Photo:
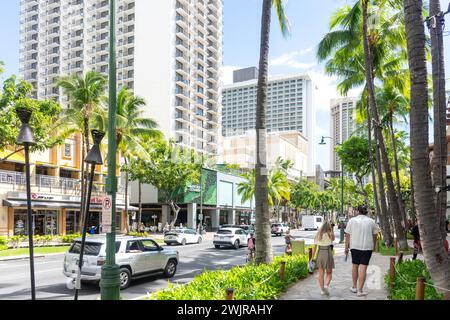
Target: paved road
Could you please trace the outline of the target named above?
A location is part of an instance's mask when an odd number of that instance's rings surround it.
[[[203,270],[228,269],[236,265],[245,265],[246,253],[246,247],[238,250],[230,249],[215,249],[210,240],[198,245],[176,246],[169,247],[180,252],[180,262],[176,276],[170,280],[172,283],[177,282],[182,284],[191,281],[195,275],[200,274]],[[36,294],[38,299],[59,300],[68,300],[73,299],[73,291],[67,289],[65,284],[66,278],[62,273],[63,255],[57,255],[35,259]],[[29,264],[27,260],[18,261],[0,262],[0,300],[18,300],[29,299],[30,291]],[[133,281],[128,289],[121,292],[123,298],[130,299],[142,296],[157,289],[167,288],[168,279],[156,276]],[[79,300],[94,300],[100,297],[99,286],[92,284],[83,284]],[[284,252],[285,245],[283,237],[272,237],[274,253],[278,255]],[[306,244],[311,243],[315,233],[310,231],[295,231],[291,234],[298,239],[305,239]]]

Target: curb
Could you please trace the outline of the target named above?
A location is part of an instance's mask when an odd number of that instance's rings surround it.
[[[10,257],[0,258],[0,262],[13,261],[25,260],[29,260],[29,256],[14,256]],[[38,255],[34,255],[34,257],[35,259],[40,258],[44,258],[52,256],[63,255],[65,254],[63,253],[53,253],[55,254]]]

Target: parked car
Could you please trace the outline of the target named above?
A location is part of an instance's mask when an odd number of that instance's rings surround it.
[[[321,216],[308,216],[306,215],[302,217],[302,225],[305,231],[306,230],[317,230],[322,226],[323,222],[323,217]]]
[[[171,278],[175,275],[179,261],[179,255],[177,251],[163,248],[152,239],[144,237],[118,236],[116,239],[116,263],[120,268],[120,289],[122,290],[128,287],[133,279],[141,278],[159,273],[163,273],[165,277]],[[101,277],[101,269],[106,260],[106,235],[99,235],[86,238],[81,279],[83,281],[99,282]],[[75,279],[77,275],[79,256],[81,249],[81,238],[75,239],[68,252],[65,253],[63,268],[63,274],[68,277]]]
[[[238,250],[242,246],[246,246],[248,237],[247,233],[241,228],[220,228],[214,236],[213,242],[214,246],[218,249],[222,246],[231,246]]]
[[[164,242],[169,245],[176,244],[180,244],[184,246],[185,245],[191,243],[195,243],[199,244],[203,241],[202,235],[201,235],[193,229],[185,228],[180,228],[182,229],[177,229],[167,232],[164,236]]]
[[[273,223],[271,226],[271,233],[277,235],[281,236],[285,233],[290,230],[288,224],[284,223]]]

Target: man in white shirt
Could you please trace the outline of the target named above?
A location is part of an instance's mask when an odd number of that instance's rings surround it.
[[[367,267],[368,267],[376,241],[377,235],[380,231],[378,226],[373,219],[366,216],[368,212],[366,206],[359,206],[358,211],[359,215],[349,220],[349,221],[345,230],[345,253],[347,256],[350,248],[352,256],[352,262],[353,266],[352,271],[352,275],[353,285],[350,289],[353,293],[357,293],[358,296],[364,296],[368,295],[363,290],[366,278]],[[357,287],[358,281],[359,279],[359,287]]]

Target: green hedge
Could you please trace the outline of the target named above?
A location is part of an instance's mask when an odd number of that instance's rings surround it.
[[[266,300],[275,299],[280,293],[284,292],[291,283],[308,276],[308,257],[304,255],[296,255],[292,256],[275,257],[273,263],[268,265],[264,264],[260,265],[249,264],[244,266],[238,266],[226,271],[222,270],[214,271],[206,271],[196,277],[189,283],[185,285],[174,285],[169,283],[169,288],[164,290],[157,291],[151,294],[148,299],[153,300],[223,300],[225,296],[226,288],[234,288],[234,299],[239,300]],[[284,281],[280,280],[278,271],[282,260],[286,262],[285,277]]]
[[[74,234],[60,236],[61,241],[64,243],[73,243],[74,239],[83,237],[82,236],[82,235],[78,233]]]
[[[396,273],[392,289],[389,286],[390,277],[389,276],[389,271],[385,277],[385,282],[387,285],[389,292],[389,299],[394,300],[415,300],[416,292],[416,288],[415,284],[418,277],[424,277],[426,283],[433,283],[425,264],[422,260],[408,260],[404,262],[396,265],[396,270],[401,276],[401,277]],[[425,300],[442,300],[443,296],[437,293],[434,287],[425,285]]]

